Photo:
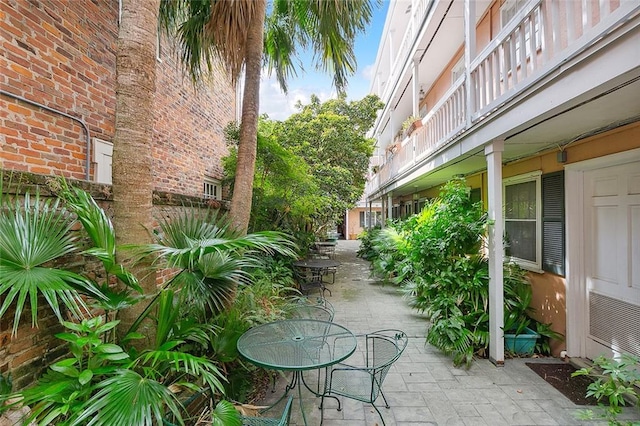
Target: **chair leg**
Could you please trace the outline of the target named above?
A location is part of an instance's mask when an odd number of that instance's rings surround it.
[[[372,405],[378,414],[382,422],[382,425],[385,426],[386,426],[386,424],[382,415],[382,414],[378,408],[375,404],[372,404]],[[387,408],[389,408],[388,406]]]

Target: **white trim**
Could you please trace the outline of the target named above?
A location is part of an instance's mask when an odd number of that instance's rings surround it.
[[[566,259],[566,270],[565,280],[567,301],[566,306],[566,336],[567,354],[571,357],[579,357],[584,358],[586,354],[586,338],[588,319],[588,306],[586,296],[584,254],[583,240],[584,218],[584,172],[575,168],[565,167],[565,216],[572,219],[566,221],[565,235]]]
[[[611,166],[615,166],[633,162],[640,160],[640,148],[629,150],[605,156],[570,164],[565,166],[565,170],[570,170],[587,171]]]
[[[503,179],[502,183],[503,199],[505,200],[506,187],[512,185],[534,181],[536,185],[536,214],[535,221],[536,225],[535,248],[535,262],[510,256],[508,260],[516,263],[524,269],[538,273],[543,273],[542,266],[542,208],[541,171],[532,172]],[[503,200],[503,218],[506,223],[506,208],[505,203]]]

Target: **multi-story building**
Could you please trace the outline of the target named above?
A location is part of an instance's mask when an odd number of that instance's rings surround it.
[[[2,2],[0,14],[0,168],[5,175],[23,173],[19,180],[24,183],[43,182],[42,176],[62,175],[69,179],[86,181],[104,208],[110,211],[111,155],[115,129],[116,51],[119,17],[119,0],[41,1],[11,0]],[[180,205],[181,200],[199,201],[220,200],[222,196],[220,184],[223,172],[221,158],[228,153],[223,130],[225,125],[236,118],[236,91],[223,71],[196,93],[188,77],[183,74],[169,43],[158,41],[153,152],[154,202],[155,215],[169,203]],[[38,376],[40,370],[64,351],[61,341],[53,338],[53,333],[60,331],[54,316],[43,308],[39,330],[31,330],[27,317],[16,336],[10,336],[12,313],[7,311],[0,324],[0,373],[12,370],[16,387],[22,387]]]
[[[501,266],[504,255],[503,234],[508,242],[508,256],[530,271],[537,318],[565,335],[566,341],[553,347],[556,354],[565,349],[569,356],[592,358],[600,354],[627,352],[640,355],[640,175],[640,2],[633,0],[404,0],[391,2],[377,56],[371,90],[386,103],[372,131],[378,144],[365,194],[369,202],[382,202],[385,217],[402,217],[420,210],[426,199],[437,195],[439,185],[455,176],[465,176],[473,195],[484,201],[490,217],[491,332],[490,357],[499,364],[503,359]],[[413,120],[418,122],[404,129]]]

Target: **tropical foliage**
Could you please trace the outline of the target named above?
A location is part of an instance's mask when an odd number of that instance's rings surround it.
[[[471,202],[468,188],[463,180],[455,179],[444,185],[439,196],[428,202],[420,213],[403,221],[389,222],[384,229],[364,235],[366,251],[360,252],[372,262],[373,271],[385,281],[400,286],[411,307],[425,314],[431,324],[427,333],[427,341],[452,356],[455,364],[470,364],[475,354],[485,355],[488,346],[489,330],[489,288],[488,261],[482,254],[486,224],[486,217],[481,208],[481,204]],[[524,270],[513,264],[504,264],[504,276],[505,330],[518,332],[534,322],[530,317],[531,289]],[[546,335],[557,338],[561,336],[540,325],[539,330],[546,330]]]
[[[365,136],[375,119],[377,110],[382,105],[376,96],[367,96],[361,100],[348,102],[342,97],[322,103],[313,95],[309,105],[299,105],[300,111],[282,122],[269,121],[265,116],[260,122],[254,191],[251,218],[251,229],[282,229],[303,240],[305,233],[325,234],[329,226],[341,218],[345,210],[352,207],[360,199],[364,186],[369,157],[373,150],[373,141]],[[235,179],[237,127],[232,125],[226,129],[231,146],[231,154],[225,161],[225,172],[231,182]]]
[[[3,260],[11,259],[3,270],[1,288],[10,292],[3,302],[2,315],[12,309],[20,313],[27,298],[33,303],[39,294],[43,295],[68,331],[55,336],[69,344],[70,356],[53,364],[37,385],[18,394],[23,402],[33,406],[32,419],[39,424],[158,424],[168,417],[173,423],[182,424],[187,412],[182,402],[205,391],[219,400],[228,390],[228,363],[237,361],[234,341],[254,323],[275,318],[286,309],[278,305],[287,303],[285,295],[291,292],[291,279],[274,280],[266,271],[258,281],[263,283],[254,289],[252,275],[270,261],[272,274],[282,273],[282,260],[294,255],[295,248],[285,235],[272,231],[243,235],[232,229],[227,219],[207,210],[184,209],[159,221],[154,244],[116,248],[114,229],[109,218],[90,195],[60,180],[50,186],[59,196],[55,199],[26,195],[11,198],[3,194],[0,225],[11,238],[2,238]],[[122,255],[125,248],[132,258],[172,272],[171,278],[152,299],[125,335],[114,333],[120,311],[148,299],[141,291],[137,278],[117,261],[116,254]],[[102,268],[103,272],[89,275],[67,271],[62,258],[71,253],[81,254]],[[234,424],[238,414],[224,402],[210,413],[218,424]],[[75,317],[73,321],[64,320],[56,299],[60,298]],[[144,322],[151,322],[156,331],[152,338],[141,332]],[[141,338],[147,338],[145,345],[132,345]],[[83,226],[78,232],[73,224],[75,220]],[[15,314],[14,333],[20,317]],[[47,253],[42,259],[32,254]],[[229,326],[235,317],[237,325]]]
[[[621,421],[618,417],[622,413],[622,408],[631,402],[640,411],[640,394],[638,390],[640,386],[640,357],[624,353],[618,360],[601,356],[594,359],[592,366],[583,368],[573,373],[572,376],[586,375],[590,376],[596,380],[588,386],[586,397],[595,397],[600,405],[605,407],[604,413],[596,413],[592,410],[584,410],[579,413],[581,418],[590,420],[601,417],[607,420],[609,425],[632,425],[637,423]]]

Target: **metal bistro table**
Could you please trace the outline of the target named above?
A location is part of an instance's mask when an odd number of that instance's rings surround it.
[[[322,280],[322,276],[325,274],[332,273],[333,275],[333,282],[335,282],[335,273],[340,265],[340,262],[334,260],[328,259],[303,259],[305,260],[300,260],[293,263],[293,267],[303,269],[308,269],[312,271],[312,274]]]
[[[292,379],[285,389],[285,396],[292,389],[298,386],[298,395],[300,407],[305,426],[307,422],[302,402],[302,394],[301,389],[303,385],[316,396],[322,395],[310,388],[305,381],[303,375],[303,371],[320,369],[337,363],[349,357],[355,351],[357,343],[356,339],[352,332],[340,325],[331,322],[309,319],[289,319],[263,324],[250,329],[241,336],[237,343],[237,348],[240,354],[250,362],[262,368],[294,372]]]

